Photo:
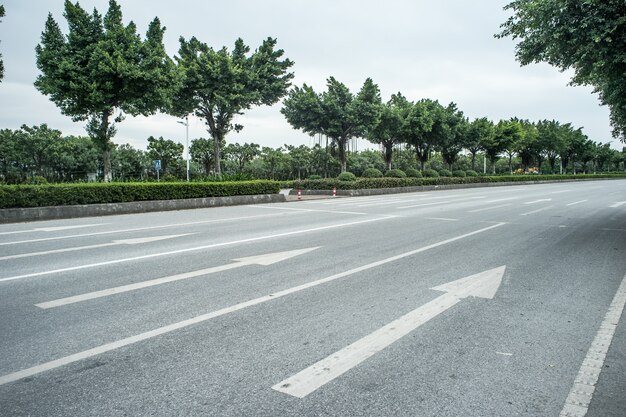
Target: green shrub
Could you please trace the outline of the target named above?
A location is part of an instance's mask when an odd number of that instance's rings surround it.
[[[391,169],[385,173],[385,177],[390,178],[406,178],[407,176],[405,172],[399,169]]]
[[[467,175],[465,171],[461,170],[456,170],[452,172],[452,176],[455,177],[466,177]]]
[[[440,176],[438,172],[432,169],[425,169],[422,174],[423,174],[423,177],[430,178],[436,178]]]
[[[440,177],[451,177],[453,176],[451,171],[446,169],[440,169],[438,172]]]
[[[309,175],[308,180],[319,180],[323,178],[319,175],[315,175],[316,174],[312,175]]]
[[[361,176],[363,178],[378,178],[383,177],[383,175],[381,171],[375,168],[366,168],[368,169],[364,170]]]
[[[356,175],[350,172],[341,172],[337,177],[338,180],[341,181],[356,181],[357,178]]]
[[[35,207],[86,204],[130,202],[137,201],[180,199],[265,194],[274,194],[279,192],[279,183],[274,181],[243,181],[239,182],[207,182],[203,183],[193,182],[152,183],[93,183],[46,185],[10,185],[0,186],[0,208]]]
[[[409,168],[405,170],[406,176],[410,178],[421,178],[423,177],[422,173],[418,170],[413,168]]]
[[[466,176],[471,177],[477,177],[478,175],[478,173],[476,171],[472,170],[466,170],[465,172]]]

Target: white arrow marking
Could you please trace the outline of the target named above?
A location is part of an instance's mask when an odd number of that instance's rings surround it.
[[[617,202],[611,205],[610,207],[612,208],[616,208],[621,206],[625,204],[626,204],[626,201],[621,201],[623,202]]]
[[[546,198],[548,199],[540,199],[532,201],[526,202],[523,204],[528,205],[533,204],[541,202],[553,201],[552,200],[551,198]]]
[[[235,262],[228,264],[175,275],[106,289],[41,303],[34,305],[40,308],[47,309],[80,302],[136,290],[163,284],[224,271],[254,264],[266,266],[286,260],[290,258],[304,254],[319,248],[320,247],[314,247],[305,249],[295,250],[234,259]]]
[[[109,247],[119,245],[133,245],[147,243],[184,236],[191,235],[192,233],[187,234],[169,235],[152,237],[128,239],[122,240],[115,240],[109,243],[67,248],[45,251],[11,255],[0,257],[0,261],[5,260],[36,256],[83,250],[89,249]]]
[[[37,228],[33,229],[5,232],[0,233],[0,235],[17,234],[26,233],[39,232],[37,231],[49,232],[60,231],[81,228],[99,226],[107,225],[110,223],[104,223],[100,224],[89,224],[79,225],[67,226],[51,227]]]
[[[448,309],[459,303],[463,299],[470,296],[492,299],[499,288],[505,269],[505,265],[487,271],[432,288],[446,293],[359,340],[272,387],[275,390],[295,397],[302,398],[351,369]]]

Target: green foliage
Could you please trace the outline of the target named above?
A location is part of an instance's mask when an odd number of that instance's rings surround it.
[[[341,173],[337,176],[337,180],[342,181],[356,181],[357,179],[356,175],[350,172],[346,171]]]
[[[167,140],[162,137],[155,138],[151,135],[148,139],[147,153],[150,160],[161,160],[161,170],[163,174],[172,174],[169,170],[170,164],[176,161],[182,160],[182,155],[185,147],[181,144],[171,140]]]
[[[406,176],[410,178],[422,178],[423,176],[421,172],[421,171],[418,170],[413,168],[409,168],[405,170]]]
[[[465,171],[461,170],[456,170],[452,172],[452,176],[455,177],[466,177],[467,175]]]
[[[2,56],[0,53],[0,82],[3,80],[4,76],[4,63],[2,59],[1,60]],[[4,5],[0,5],[0,17],[4,17],[5,15],[5,10]]]
[[[388,178],[406,178],[407,176],[405,172],[399,169],[391,169],[386,172],[384,176]]]
[[[477,177],[478,175],[478,173],[476,171],[472,170],[466,170],[465,173],[467,177]]]
[[[279,183],[271,181],[248,181],[246,182],[211,182],[199,183],[195,182],[145,183],[102,183],[80,184],[46,185],[6,185],[0,186],[0,208],[33,207],[104,203],[114,203],[138,201],[180,199],[265,194],[274,194],[279,192]]]
[[[115,123],[123,120],[125,112],[134,115],[150,115],[167,106],[174,80],[174,65],[166,53],[163,44],[164,29],[156,17],[150,24],[144,41],[137,33],[136,25],[132,22],[125,26],[122,22],[122,12],[115,0],[110,0],[108,12],[103,16],[96,11],[90,15],[77,3],[65,0],[65,15],[70,32],[65,37],[57,23],[49,13],[40,42],[36,49],[37,66],[41,72],[35,83],[36,88],[58,106],[63,114],[70,116],[75,121],[88,121],[87,132],[102,153],[105,181],[111,180],[110,153],[114,146],[111,139],[116,133]]]
[[[319,175],[312,174],[314,175],[311,175],[306,179],[311,180],[319,180],[323,178]]]
[[[440,169],[438,172],[440,177],[451,177],[453,176],[451,171],[446,169]]]
[[[281,49],[276,49],[276,39],[268,38],[250,55],[250,49],[241,39],[237,39],[231,52],[224,47],[216,50],[193,37],[188,41],[181,36],[179,54],[177,60],[180,79],[180,87],[175,94],[170,112],[175,115],[185,115],[193,112],[197,116],[205,120],[214,145],[213,168],[217,176],[221,175],[221,158],[222,144],[228,132],[233,130],[239,132],[244,127],[233,123],[233,118],[254,106],[274,104],[287,93],[293,74],[287,71],[294,63],[288,59],[280,60],[285,52]]]
[[[609,107],[615,137],[621,136],[623,141],[626,130],[626,79],[624,75],[626,64],[626,38],[623,34],[626,30],[626,10],[623,0],[589,0],[583,1],[561,0],[516,0],[508,4],[505,8],[514,14],[502,25],[502,32],[497,37],[509,37],[520,42],[516,45],[516,57],[522,65],[540,62],[546,62],[564,71],[570,69],[574,70],[573,84],[593,86],[600,95],[601,102]]]
[[[440,176],[438,172],[432,169],[426,169],[422,171],[423,177],[428,178],[437,178]]]
[[[383,177],[383,173],[378,169],[374,168],[369,168],[365,170],[364,170],[360,177],[367,178],[378,178]]]

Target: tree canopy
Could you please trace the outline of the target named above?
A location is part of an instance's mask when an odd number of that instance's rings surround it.
[[[622,0],[515,0],[504,8],[514,13],[502,26],[502,32],[497,37],[510,37],[519,41],[516,47],[516,57],[522,65],[540,62],[546,62],[562,70],[574,69],[573,84],[592,86],[599,95],[601,102],[609,107],[614,136],[625,140],[626,126],[626,39],[626,3]]]
[[[242,39],[237,39],[233,50],[229,51],[226,47],[216,50],[194,37],[187,41],[181,36],[179,54],[176,58],[180,80],[180,85],[174,96],[173,105],[170,111],[173,115],[181,116],[192,113],[205,120],[208,132],[213,139],[214,151],[214,171],[217,176],[221,176],[221,147],[227,133],[233,130],[239,132],[244,126],[232,122],[234,117],[255,106],[274,104],[287,93],[293,74],[287,71],[294,63],[288,59],[281,59],[284,53],[283,49],[275,49],[277,40],[269,37],[251,55],[249,46],[245,45]]]
[[[36,88],[58,106],[63,114],[70,116],[75,121],[87,121],[87,132],[102,153],[105,180],[110,180],[110,152],[114,146],[111,139],[116,133],[115,122],[122,122],[125,113],[133,115],[149,115],[167,107],[173,83],[173,63],[166,53],[163,44],[163,34],[165,30],[157,17],[150,24],[144,41],[138,36],[136,25],[132,22],[124,26],[121,9],[115,0],[110,0],[108,12],[103,17],[96,9],[90,15],[77,3],[65,0],[65,14],[69,29],[66,37],[50,13],[40,43],[36,48],[37,67],[41,72],[35,83]]]

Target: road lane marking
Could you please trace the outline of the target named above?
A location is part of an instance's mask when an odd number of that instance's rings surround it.
[[[196,233],[188,233],[184,234],[150,237],[117,240],[107,243],[66,248],[45,251],[26,253],[11,255],[0,257],[0,261],[14,259],[37,256],[62,253],[75,251],[92,249],[123,245],[134,245],[154,242],[162,240],[192,235]]]
[[[299,398],[303,398],[329,382],[330,382],[405,336],[419,327],[455,305],[463,299],[471,296],[492,299],[499,288],[505,269],[503,265],[497,268],[457,280],[431,289],[446,293],[397,319],[368,335],[321,360],[298,373],[274,385],[271,389]]]
[[[573,202],[566,205],[567,206],[571,206],[586,202],[589,200],[578,200],[580,201]]]
[[[259,265],[266,266],[292,258],[312,251],[320,247],[309,248],[289,251],[266,254],[234,259],[232,263],[174,275],[140,282],[106,289],[50,301],[36,304],[34,305],[42,309],[48,309],[80,302],[93,299],[99,298],[173,282],[238,268],[250,265]]]
[[[468,211],[468,213],[475,213],[489,210],[501,208],[505,207],[510,206],[513,204],[511,203],[505,203],[507,204],[503,204],[495,206]]]
[[[540,199],[523,203],[523,204],[528,205],[537,203],[541,202],[545,202],[552,201],[552,199],[550,198],[546,199]]]
[[[526,216],[532,214],[533,214],[544,211],[550,209],[554,207],[552,204],[551,206],[547,206],[539,209],[524,213],[520,214],[522,216]]]
[[[559,417],[584,417],[587,413],[595,391],[596,386],[615,332],[626,304],[626,275],[625,275],[615,295],[581,366],[561,412]]]
[[[450,218],[432,217],[425,217],[424,219],[428,220],[432,220],[449,221],[457,221],[460,219]]]
[[[453,199],[445,201],[441,201],[428,203],[412,205],[406,206],[396,207],[396,209],[405,209],[419,207],[437,205],[443,205],[453,203],[459,203],[471,200],[485,198],[485,196],[478,196],[474,197],[468,197],[457,199]]]
[[[332,210],[314,209],[298,208],[286,207],[268,206],[264,205],[257,208],[266,209],[282,210],[295,211],[318,212],[331,213],[343,214],[358,215],[366,215],[370,213],[343,211]]]
[[[4,242],[0,243],[0,246],[20,244],[56,240],[102,235],[119,233],[123,233],[158,229],[175,227],[188,226],[201,224],[216,223],[228,221],[232,221],[254,219],[258,218],[279,216],[285,214],[266,214],[260,215],[239,217],[222,219],[217,219],[201,221],[154,226],[134,228],[100,232],[80,234],[64,236],[44,238],[10,242]]]
[[[513,356],[513,353],[504,352],[496,351],[495,353],[500,355],[507,356]]]
[[[54,274],[97,267],[122,263],[164,256],[190,252],[226,246],[259,241],[282,237],[302,234],[312,232],[375,222],[396,218],[393,216],[384,216],[371,219],[331,225],[299,230],[238,240],[218,243],[164,252],[155,253],[141,256],[111,260],[96,263],[58,269],[2,278],[0,278],[0,282],[4,282],[34,277]]]
[[[569,189],[566,189],[568,190],[563,190],[551,192],[548,194],[558,194],[567,192],[571,192],[573,190]]]
[[[410,251],[327,277],[250,300],[162,327],[77,353],[12,373],[0,377],[0,385],[6,384],[91,357],[142,341],[180,329],[218,317],[295,293],[330,282],[410,256],[441,246],[500,227],[507,223],[499,223]]]
[[[617,202],[609,206],[609,207],[614,208],[616,208],[626,204],[626,201],[620,201],[622,202]]]
[[[508,198],[503,198],[492,200],[487,201],[484,203],[491,203],[505,201],[516,200],[522,198],[520,197],[512,197]]]
[[[66,226],[50,227],[46,227],[24,230],[13,231],[5,232],[0,232],[0,235],[5,235],[27,233],[39,232],[41,231],[46,232],[50,232],[67,230],[81,228],[91,227],[102,226],[110,224],[111,223],[102,223],[98,224],[89,224]]]

